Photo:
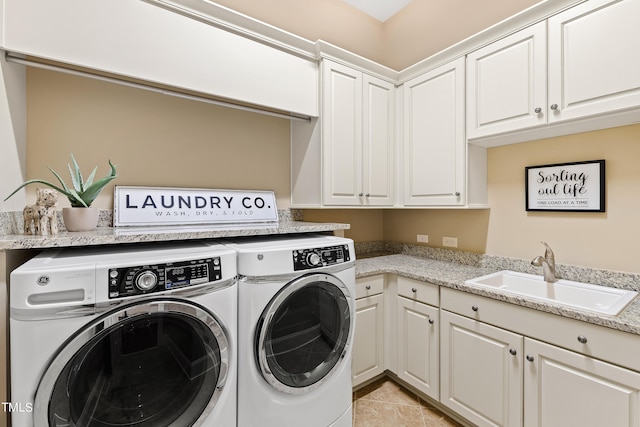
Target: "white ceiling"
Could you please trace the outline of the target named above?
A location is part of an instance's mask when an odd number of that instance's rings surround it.
[[[342,0],[345,2],[382,22],[385,21],[395,14],[413,0]]]

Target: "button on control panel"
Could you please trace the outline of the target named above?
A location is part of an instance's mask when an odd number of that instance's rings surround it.
[[[337,245],[328,247],[296,250],[292,251],[294,267],[294,271],[313,269],[347,262],[351,260],[348,245]]]
[[[157,292],[161,292],[221,280],[222,272],[220,257],[193,260],[162,264],[152,264],[126,267],[110,268],[108,274],[109,298],[117,298]]]

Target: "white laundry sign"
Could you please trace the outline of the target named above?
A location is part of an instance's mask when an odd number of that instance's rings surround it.
[[[278,222],[278,215],[274,191],[217,190],[211,189],[156,187],[116,186],[114,192],[114,226],[180,225],[191,224],[221,224]]]

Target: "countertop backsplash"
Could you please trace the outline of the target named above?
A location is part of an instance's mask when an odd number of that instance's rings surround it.
[[[473,253],[462,251],[418,245],[381,241],[355,243],[356,257],[361,259],[394,254],[399,254],[450,262],[482,268],[494,271],[509,270],[542,275],[541,268],[532,266],[529,260],[499,256]],[[559,278],[629,290],[640,291],[640,274],[600,269],[556,263],[556,271]]]

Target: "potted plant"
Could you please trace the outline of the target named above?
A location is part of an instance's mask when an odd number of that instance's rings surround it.
[[[68,165],[72,185],[68,186],[57,172],[50,167],[48,167],[60,183],[60,187],[48,181],[37,179],[28,180],[21,185],[5,199],[5,201],[12,196],[22,188],[30,184],[39,183],[47,186],[56,190],[67,197],[71,205],[71,208],[63,208],[63,221],[68,231],[87,231],[96,229],[99,214],[99,210],[90,206],[107,184],[117,177],[116,170],[116,166],[112,164],[110,160],[108,162],[111,169],[109,174],[103,178],[94,182],[94,178],[97,170],[97,165],[92,171],[86,180],[83,179],[83,175],[72,153],[71,155],[72,163]]]

